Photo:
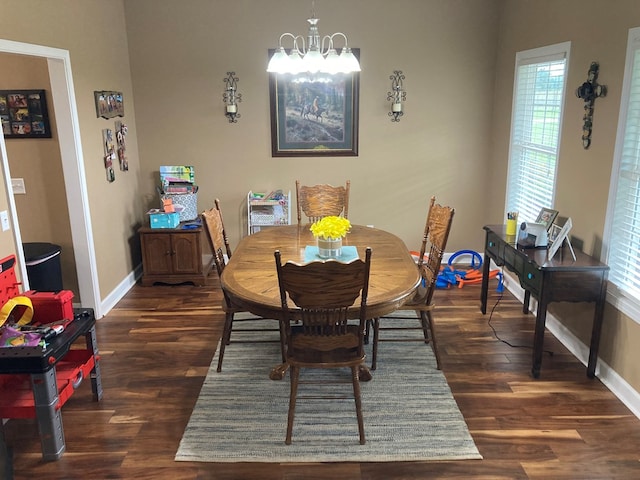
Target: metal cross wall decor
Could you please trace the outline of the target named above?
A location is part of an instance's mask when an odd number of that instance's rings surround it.
[[[584,149],[588,149],[591,143],[591,138],[593,119],[593,113],[594,103],[596,98],[606,96],[607,90],[607,86],[597,84],[597,79],[599,71],[599,64],[596,62],[592,62],[588,71],[588,77],[586,82],[576,89],[576,96],[584,100],[584,107],[585,113],[583,117],[584,122],[583,127],[582,141]]]

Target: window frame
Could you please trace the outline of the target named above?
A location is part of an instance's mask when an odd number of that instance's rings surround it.
[[[567,83],[571,41],[560,43],[517,52],[515,61],[511,119],[508,160],[504,207],[504,217],[506,218],[508,212],[514,210],[514,206],[510,204],[509,200],[512,189],[518,187],[511,184],[511,179],[514,169],[516,160],[514,158],[516,148],[514,140],[517,123],[516,115],[519,106],[518,99],[518,71],[521,66],[547,62],[564,59],[565,67],[562,85],[562,97],[560,103],[560,109],[557,139],[557,147],[555,151],[555,165],[550,205],[540,204],[539,208],[553,208],[555,200],[558,166],[559,162],[562,136],[562,129],[567,93]],[[536,217],[530,218],[522,214],[517,221],[535,221]]]
[[[622,161],[631,93],[634,59],[636,52],[640,51],[640,27],[629,28],[623,83],[620,105],[615,147],[610,181],[609,192],[601,256],[608,264],[610,260],[610,251],[616,200],[618,190]],[[610,274],[607,291],[607,301],[621,312],[628,316],[637,323],[640,323],[640,297],[636,297],[618,287],[611,279]],[[634,87],[640,88],[640,84]]]

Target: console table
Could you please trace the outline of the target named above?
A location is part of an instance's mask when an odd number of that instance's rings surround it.
[[[595,302],[595,307],[587,372],[588,378],[594,378],[606,296],[606,285],[609,266],[580,251],[575,251],[576,260],[562,247],[551,261],[547,261],[547,248],[529,249],[518,248],[515,235],[506,235],[506,225],[488,225],[483,227],[486,232],[481,299],[481,312],[486,315],[490,260],[516,274],[525,293],[523,313],[528,313],[531,294],[538,300],[533,348],[532,376],[539,378],[542,359],[547,306],[552,302]]]
[[[94,400],[99,401],[102,397],[102,388],[95,325],[95,317],[92,309],[74,309],[74,320],[68,324],[63,332],[48,342],[46,348],[38,347],[12,347],[0,348],[0,418],[36,418],[40,435],[43,458],[47,460],[58,460],[65,451],[65,441],[60,409],[77,388],[84,378],[90,377]],[[72,344],[84,335],[86,348],[71,348]]]

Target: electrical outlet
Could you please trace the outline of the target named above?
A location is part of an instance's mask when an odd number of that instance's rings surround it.
[[[10,225],[9,220],[8,213],[5,209],[5,211],[0,211],[0,222],[2,227],[2,231],[6,231],[10,229]]]

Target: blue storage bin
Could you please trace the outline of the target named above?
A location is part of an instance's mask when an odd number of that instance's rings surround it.
[[[150,228],[176,228],[180,222],[179,213],[175,212],[169,213],[162,212],[158,213],[150,213]]]

